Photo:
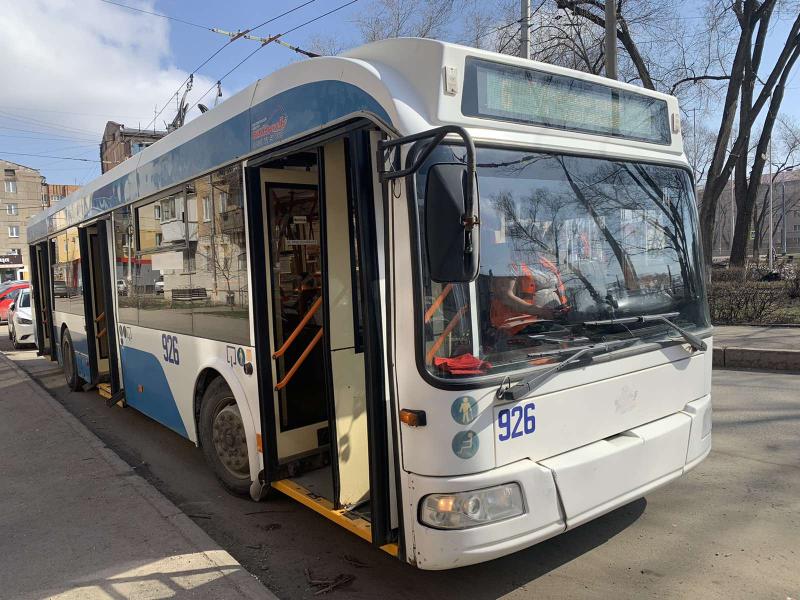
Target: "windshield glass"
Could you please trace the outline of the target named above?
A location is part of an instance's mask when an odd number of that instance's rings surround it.
[[[676,335],[674,330],[656,321],[623,324],[591,323],[602,320],[652,314],[678,313],[670,319],[688,330],[708,327],[692,181],[683,169],[640,163],[479,147],[477,155],[480,202],[480,275],[470,284],[435,283],[428,278],[426,261],[421,259],[423,361],[430,374],[448,379],[489,375],[561,361],[570,355],[562,350],[605,340],[635,337],[654,341]],[[416,190],[421,257],[425,257],[424,210],[426,174],[432,164],[463,162],[463,148],[443,146],[434,151],[417,175]]]
[[[30,296],[29,292],[23,292],[19,297],[17,304],[17,308],[30,308]]]

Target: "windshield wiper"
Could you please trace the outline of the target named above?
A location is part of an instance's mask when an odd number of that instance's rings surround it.
[[[639,343],[639,338],[598,343],[585,346],[575,347],[537,353],[529,354],[529,358],[553,357],[570,354],[570,356],[558,364],[543,372],[535,374],[512,385],[507,377],[495,393],[496,399],[506,401],[516,401],[533,391],[547,381],[555,374],[578,362],[591,362],[595,355],[609,352]]]
[[[632,317],[626,317],[603,320],[589,321],[582,322],[582,325],[589,326],[597,326],[617,324],[624,325],[634,323],[659,322],[668,326],[677,332],[691,345],[694,350],[707,350],[707,345],[704,341],[694,334],[686,330],[670,320],[680,314],[679,312],[672,312],[668,313],[643,315]]]

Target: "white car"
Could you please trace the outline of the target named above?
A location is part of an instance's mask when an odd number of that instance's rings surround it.
[[[8,326],[8,334],[13,343],[14,349],[19,349],[24,345],[36,343],[33,321],[32,299],[29,287],[21,292],[12,306],[9,311]]]

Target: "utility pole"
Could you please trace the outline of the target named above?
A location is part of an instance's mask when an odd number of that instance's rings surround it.
[[[774,249],[773,236],[773,176],[772,153],[772,147],[771,138],[770,136],[769,145],[769,161],[770,165],[769,174],[769,260],[768,262],[770,271],[773,269],[773,253]]]
[[[782,252],[784,256],[787,254],[787,248],[786,225],[786,213],[785,190],[785,176],[782,185]]]
[[[521,36],[519,54],[520,57],[526,59],[530,59],[530,0],[521,0],[521,9],[520,28]]]
[[[605,65],[606,77],[617,80],[618,76],[617,70],[616,35],[617,14],[616,5],[616,0],[606,0],[605,5]]]

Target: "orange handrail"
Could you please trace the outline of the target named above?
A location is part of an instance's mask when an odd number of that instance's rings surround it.
[[[280,382],[275,385],[275,390],[282,390],[290,381],[296,372],[323,336],[323,329],[320,329],[306,348]]]
[[[322,297],[319,297],[312,305],[310,309],[283,344],[273,355],[273,358],[280,358],[287,350],[316,312],[318,311],[322,304]]]
[[[435,355],[443,344],[446,338],[460,321],[463,315],[469,307],[469,305],[465,305],[456,313],[440,335],[426,355],[426,363],[431,363]]]
[[[424,322],[427,323],[431,320],[435,312],[442,304],[451,291],[453,287],[453,283],[448,283],[441,292],[431,305],[426,312],[424,316]]]

